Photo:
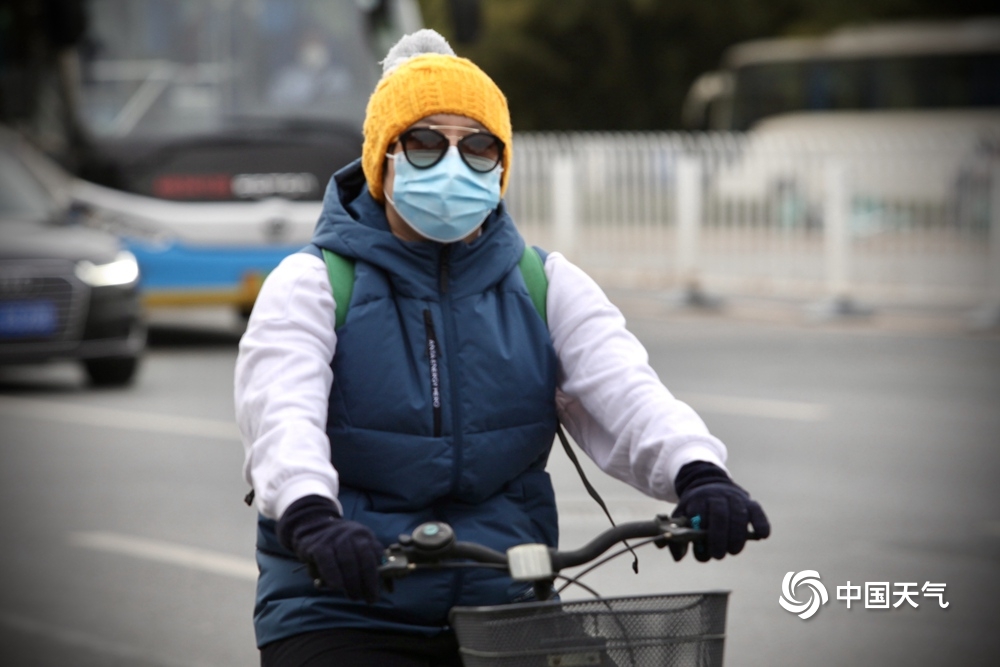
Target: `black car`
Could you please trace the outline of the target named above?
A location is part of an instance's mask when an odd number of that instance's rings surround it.
[[[80,359],[92,384],[103,386],[127,385],[134,379],[146,339],[138,290],[139,269],[134,257],[122,248],[118,238],[106,232],[78,224],[79,212],[71,205],[69,176],[15,133],[0,126],[0,364],[27,364],[59,359]]]

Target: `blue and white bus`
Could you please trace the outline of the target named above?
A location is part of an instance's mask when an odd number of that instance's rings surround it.
[[[89,0],[86,35],[78,46],[78,115],[91,147],[76,171],[81,178],[76,197],[121,235],[140,262],[145,305],[231,305],[248,314],[263,278],[283,257],[307,244],[319,213],[324,189],[333,172],[361,154],[364,109],[379,75],[378,60],[398,37],[420,27],[420,13],[415,0]]]

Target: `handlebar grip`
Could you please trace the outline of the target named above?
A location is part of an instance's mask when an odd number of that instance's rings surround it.
[[[692,541],[696,540],[703,539],[707,536],[707,531],[701,528],[701,520],[699,516],[694,517],[694,521],[684,516],[677,516],[672,520],[677,526],[690,527],[686,534],[691,535]],[[758,534],[748,528],[747,535],[747,541],[757,541],[763,539]],[[692,527],[692,523],[696,524]]]

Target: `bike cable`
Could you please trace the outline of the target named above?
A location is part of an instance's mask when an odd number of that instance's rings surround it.
[[[617,525],[612,517],[606,504],[586,476],[578,458],[569,443],[561,424],[557,424],[557,433],[563,447],[571,461],[574,465],[585,487],[589,494],[600,506],[609,520],[612,526],[616,527]],[[621,541],[633,556],[632,570],[638,575],[639,567],[638,558],[635,552],[625,539]]]

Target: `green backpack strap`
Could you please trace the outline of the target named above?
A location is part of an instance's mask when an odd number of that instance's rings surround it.
[[[526,245],[519,263],[519,267],[533,303],[542,320],[547,324],[546,306],[547,280],[542,259],[537,249]]]
[[[346,319],[354,284],[354,262],[325,248],[322,251],[336,305],[335,327],[340,328]],[[519,263],[519,267],[535,308],[542,320],[547,323],[546,306],[547,280],[542,259],[537,250],[530,246],[526,246]]]
[[[323,247],[322,252],[326,266],[335,302],[336,313],[335,320],[335,328],[340,328],[346,319],[354,285],[354,262]]]

